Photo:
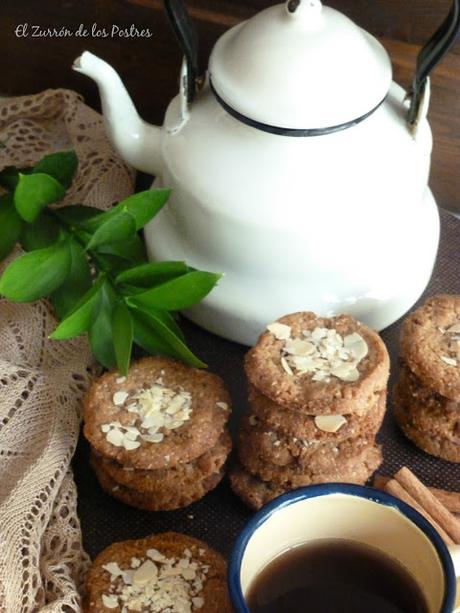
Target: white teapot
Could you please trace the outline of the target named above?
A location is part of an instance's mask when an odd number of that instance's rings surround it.
[[[349,313],[380,331],[404,314],[423,292],[431,275],[439,240],[439,215],[428,185],[432,136],[426,119],[429,95],[429,73],[453,41],[460,26],[460,0],[455,0],[449,16],[419,55],[414,85],[409,95],[392,80],[391,60],[379,42],[342,14],[316,0],[293,0],[270,7],[226,32],[215,44],[206,73],[201,74],[197,61],[196,38],[182,1],[170,0],[165,4],[185,56],[180,79],[180,92],[169,105],[162,128],[148,125],[140,118],[117,73],[106,62],[85,51],[73,67],[98,82],[110,140],[122,156],[133,167],[156,176],[156,185],[173,187],[169,203],[145,230],[151,259],[185,260],[196,268],[226,273],[219,286],[201,304],[186,315],[214,333],[250,345],[268,323],[289,312],[308,309],[327,316],[336,313]]]

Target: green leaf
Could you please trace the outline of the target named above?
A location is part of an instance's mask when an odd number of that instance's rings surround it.
[[[67,206],[55,209],[54,213],[65,223],[72,226],[81,224],[94,217],[101,215],[103,212],[97,208],[79,204],[74,204],[76,205]]]
[[[165,354],[183,361],[189,365],[200,368],[206,367],[206,364],[196,357],[186,345],[162,320],[155,312],[149,312],[142,309],[137,309],[133,308],[131,311],[134,323],[134,338],[136,343],[150,353],[158,353]]]
[[[61,319],[67,316],[76,306],[85,293],[91,288],[92,281],[90,269],[85,251],[75,240],[71,240],[70,244],[71,258],[71,264],[69,273],[63,284],[54,292],[50,296],[57,315]]]
[[[53,244],[58,240],[60,231],[60,226],[50,214],[45,211],[32,224],[24,224],[20,238],[21,244],[26,251],[31,251],[44,248]]]
[[[101,298],[97,309],[94,314],[94,318],[89,331],[89,339],[93,353],[100,364],[109,369],[116,367],[116,358],[113,340],[112,329],[112,315],[113,305],[116,299],[113,291],[107,282],[102,286],[101,293]]]
[[[171,311],[186,309],[199,302],[212,290],[222,275],[201,271],[194,271],[172,280],[147,291],[136,295],[129,299],[130,304],[140,305],[147,307]]]
[[[0,197],[0,260],[4,259],[11,251],[14,247],[19,238],[23,224],[23,221],[18,214],[14,206],[12,194],[5,194]]]
[[[51,176],[44,174],[34,174],[28,175],[20,174],[18,183],[14,193],[14,201],[17,211],[25,221],[32,223],[38,216],[43,208],[49,204],[61,200],[65,195],[65,188]]]
[[[105,278],[101,276],[80,300],[73,310],[57,327],[49,337],[54,340],[62,340],[72,338],[82,334],[90,329],[93,319],[93,312],[97,309],[101,297],[102,287],[105,282]]]
[[[120,213],[120,214],[108,220],[96,230],[87,245],[87,250],[94,249],[103,245],[110,245],[126,241],[132,238],[136,232],[135,222],[133,217],[128,213]]]
[[[136,231],[138,231],[160,211],[169,198],[170,193],[170,189],[154,189],[141,192],[128,197],[113,208],[94,219],[89,220],[84,224],[86,229],[93,232],[108,220],[113,218],[122,213],[128,213],[134,218],[135,222]]]
[[[185,343],[185,339],[184,335],[177,322],[174,318],[172,314],[167,311],[161,310],[156,310],[148,309],[145,311],[153,315],[158,319],[174,334],[183,342]]]
[[[189,269],[185,262],[177,261],[165,261],[163,262],[156,262],[148,263],[128,269],[117,276],[115,281],[118,285],[122,283],[141,287],[150,287],[160,284],[189,272]]]
[[[63,186],[68,188],[72,182],[74,176],[78,166],[78,159],[74,151],[65,151],[51,154],[46,156],[36,164],[32,172],[35,174],[39,173],[43,173],[51,176],[59,182]]]
[[[36,250],[26,254],[13,261],[6,269],[0,279],[0,294],[15,302],[30,302],[49,295],[59,287],[65,280],[70,268],[70,247],[68,241],[64,240],[44,249]]]
[[[131,358],[133,339],[133,323],[131,314],[124,302],[119,301],[113,309],[112,318],[112,328],[113,340],[117,364],[117,366],[121,374],[127,375]]]
[[[121,243],[99,246],[97,250],[99,254],[101,253],[107,255],[114,256],[122,259],[129,263],[131,266],[139,263],[145,261],[146,258],[145,247],[144,243],[138,235],[134,235],[132,239],[127,240]]]

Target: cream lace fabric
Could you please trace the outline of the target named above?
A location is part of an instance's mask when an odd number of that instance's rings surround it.
[[[79,593],[89,560],[82,547],[80,526],[76,511],[76,491],[69,466],[77,441],[80,421],[79,402],[93,371],[92,357],[85,339],[61,342],[47,340],[56,323],[47,301],[18,305],[0,299],[0,613],[81,612]],[[50,90],[37,95],[4,100],[0,104],[0,169],[9,165],[27,166],[39,160],[44,154],[74,148],[80,161],[78,173],[66,198],[65,203],[82,203],[105,208],[133,192],[133,173],[114,152],[107,141],[101,117],[85,105],[74,91]]]

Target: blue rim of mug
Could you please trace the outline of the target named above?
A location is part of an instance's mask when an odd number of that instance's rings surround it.
[[[454,608],[456,589],[456,578],[453,563],[447,547],[433,526],[417,511],[404,502],[385,492],[370,487],[340,483],[328,483],[303,487],[281,495],[260,509],[247,523],[235,541],[229,563],[228,578],[230,597],[236,613],[250,613],[241,589],[240,574],[241,564],[246,548],[253,533],[271,517],[276,512],[302,500],[339,493],[346,494],[374,501],[380,504],[398,509],[405,516],[410,520],[426,535],[437,551],[444,572],[445,582],[444,599],[439,613],[451,613]]]

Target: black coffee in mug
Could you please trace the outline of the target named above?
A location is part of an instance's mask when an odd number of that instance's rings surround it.
[[[264,568],[250,586],[246,598],[250,613],[428,613],[428,608],[421,589],[408,571],[399,563],[380,551],[360,543],[341,539],[321,539],[291,549],[277,557]]]

